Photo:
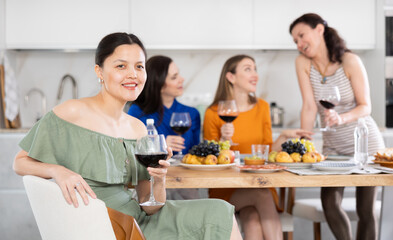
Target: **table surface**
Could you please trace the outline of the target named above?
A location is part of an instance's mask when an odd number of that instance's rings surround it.
[[[339,175],[324,175],[302,176],[292,173],[286,171],[282,171],[270,173],[257,173],[241,172],[235,167],[222,170],[212,171],[193,170],[184,168],[180,166],[171,166],[168,170],[166,181],[166,188],[254,188],[277,187],[322,187],[345,186],[393,186],[393,174],[373,174],[367,175],[361,174]]]

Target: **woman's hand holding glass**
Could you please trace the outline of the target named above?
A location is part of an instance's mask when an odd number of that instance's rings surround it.
[[[224,141],[228,140],[231,141],[231,139],[234,133],[234,125],[231,123],[227,123],[223,125],[222,124],[221,131],[221,138],[220,140]]]
[[[148,171],[151,176],[150,187],[150,196],[149,200],[139,204],[142,206],[161,206],[165,203],[156,201],[154,195],[153,189],[154,181],[154,176],[158,177],[158,182],[156,183],[164,182],[165,176],[167,172],[167,167],[169,167],[170,163],[162,160],[166,159],[172,156],[172,152],[170,148],[167,147],[164,135],[148,135],[140,139],[136,142],[135,151],[135,157],[142,165],[146,167]]]
[[[180,152],[185,148],[184,143],[185,145],[185,140],[184,138],[180,136],[168,135],[166,138],[167,146],[171,148],[173,151]]]
[[[234,133],[234,127],[232,123],[237,117],[239,113],[239,111],[235,100],[226,100],[224,101],[219,101],[218,105],[218,109],[217,111],[219,116],[222,120],[226,122],[222,127],[221,130],[221,139],[224,140],[229,140],[232,146],[233,145],[237,145],[237,143],[233,143],[232,139],[231,139]]]
[[[326,126],[330,127],[332,126],[336,126],[340,125],[344,123],[343,118],[334,110],[332,109],[328,109],[330,110],[325,109],[324,111],[325,121]]]
[[[187,132],[191,127],[192,123],[190,115],[188,112],[174,112],[171,117],[170,124],[170,126],[174,132],[178,134],[178,136],[180,136]],[[182,158],[183,152],[182,154],[182,149],[184,149],[184,142],[183,144],[183,148],[179,149],[181,148],[178,146],[174,146],[179,150],[177,156],[178,158]],[[180,141],[177,141],[176,144],[179,144]]]
[[[325,115],[324,114],[326,127],[325,128],[321,128],[320,131],[336,131],[335,129],[330,127],[330,126],[334,125],[330,122],[331,115],[329,114],[334,114],[335,111],[333,109],[340,101],[341,98],[339,90],[337,86],[324,86],[324,88],[322,88],[321,94],[319,102],[325,109],[324,113],[329,115]]]

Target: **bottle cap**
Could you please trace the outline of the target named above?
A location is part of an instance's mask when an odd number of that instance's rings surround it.
[[[150,124],[154,124],[154,119],[147,119],[146,121],[147,125]]]

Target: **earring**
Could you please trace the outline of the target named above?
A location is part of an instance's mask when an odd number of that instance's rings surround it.
[[[99,78],[98,77],[98,82],[101,83],[103,82],[103,79]]]

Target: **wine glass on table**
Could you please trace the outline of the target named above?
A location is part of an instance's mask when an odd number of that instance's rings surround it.
[[[175,112],[171,114],[170,126],[173,131],[180,136],[181,136],[187,132],[191,127],[192,122],[191,119],[190,114],[187,112]],[[183,155],[182,150],[180,150],[174,157],[174,158],[179,159],[181,159]]]
[[[160,168],[159,160],[165,160],[168,154],[166,142],[164,135],[160,134],[161,135],[148,135],[137,140],[135,148],[135,156],[139,163],[146,167]],[[151,176],[150,185],[150,197],[148,201],[138,204],[144,206],[157,206],[164,205],[164,203],[156,201],[154,196],[153,189],[154,178],[155,177]]]
[[[232,124],[232,123],[237,117],[239,113],[238,108],[236,104],[235,100],[226,100],[222,101],[219,101],[218,108],[218,114],[221,119],[227,123],[225,124]],[[230,139],[230,144],[233,145],[238,145],[237,143],[233,143],[232,139]]]
[[[340,101],[340,94],[339,90],[337,86],[323,86],[321,93],[319,102],[324,108],[329,110],[334,108]],[[331,131],[333,132],[337,130],[329,126],[329,122],[326,122],[326,126],[325,128],[321,128],[320,131]]]

